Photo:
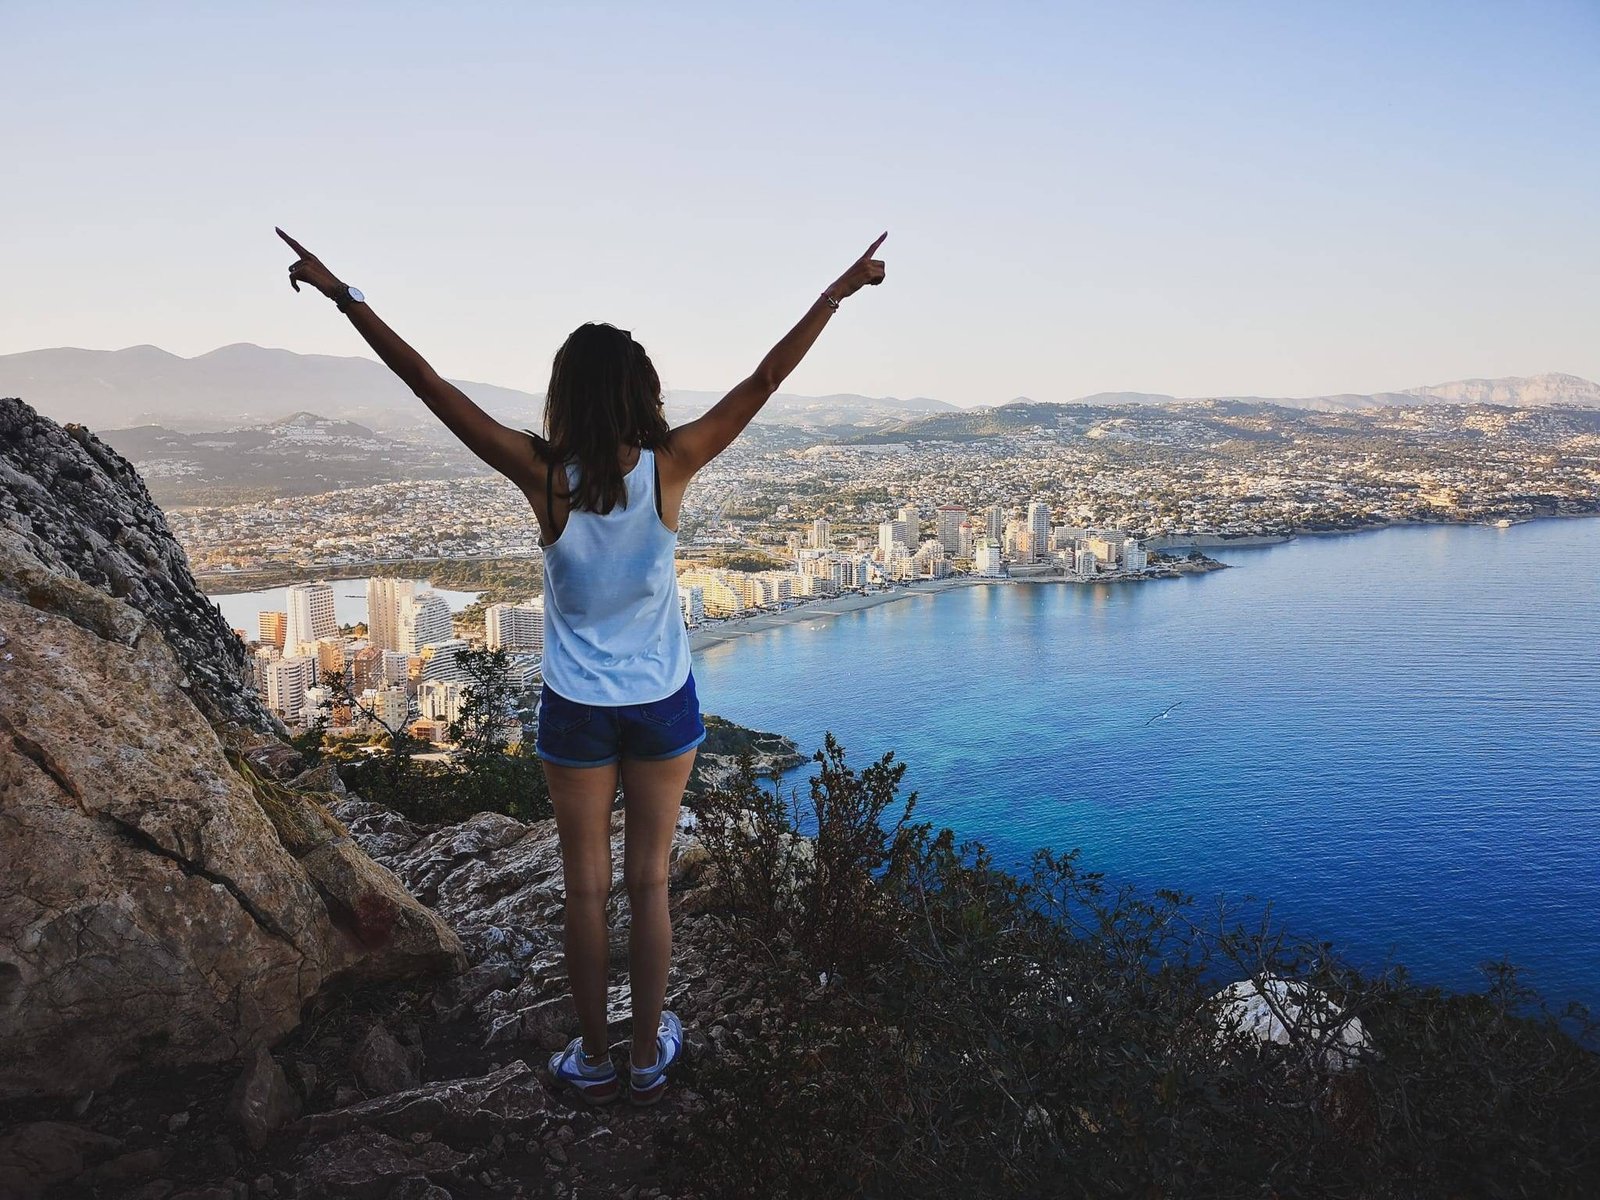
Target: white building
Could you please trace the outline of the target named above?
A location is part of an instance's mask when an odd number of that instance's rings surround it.
[[[267,707],[289,723],[298,722],[304,706],[307,689],[315,685],[316,659],[296,656],[267,661],[263,667],[264,697]]]
[[[880,554],[886,562],[896,547],[909,551],[909,541],[906,535],[906,527],[904,522],[897,520],[881,522],[878,527],[878,548]]]
[[[699,625],[706,617],[704,588],[698,585],[686,585],[679,581],[678,590],[681,609],[686,625],[693,627]]]
[[[399,605],[398,628],[398,651],[415,655],[424,645],[450,640],[454,634],[449,606],[436,592],[428,590],[409,596],[402,597]]]
[[[287,653],[294,654],[303,643],[315,643],[320,638],[334,635],[338,632],[333,587],[324,580],[313,583],[292,585],[286,589],[286,614],[284,647]]]
[[[400,650],[399,619],[401,600],[416,595],[417,581],[388,577],[372,577],[367,581],[368,639],[371,645],[390,650]]]
[[[460,652],[469,648],[468,643],[464,639],[450,638],[421,647],[418,652],[422,662],[419,679],[426,681],[437,681],[470,682],[470,678],[460,666],[458,656]]]
[[[829,546],[831,538],[831,524],[826,518],[818,517],[812,523],[810,541],[810,546],[814,548],[825,549]]]
[[[1074,570],[1076,574],[1084,576],[1094,575],[1098,568],[1098,560],[1094,551],[1086,545],[1076,551],[1074,559]]]
[[[937,537],[924,540],[912,559],[916,578],[938,578],[948,573],[948,564],[943,546]]]
[[[1001,577],[1004,573],[1000,548],[992,542],[984,541],[974,549],[974,574],[983,577]]]
[[[417,704],[421,718],[452,724],[458,719],[465,689],[460,682],[440,680],[426,680],[419,684],[417,691]]]
[[[1137,541],[1130,539],[1123,544],[1123,566],[1126,571],[1144,571],[1148,566],[1148,551]]]
[[[523,650],[538,654],[542,653],[545,619],[544,598],[540,596],[531,598],[518,605],[501,603],[489,606],[485,611],[486,643],[489,649]]]

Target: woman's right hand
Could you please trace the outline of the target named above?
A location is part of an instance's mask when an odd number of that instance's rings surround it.
[[[837,301],[855,293],[863,286],[880,284],[885,276],[885,264],[872,256],[887,237],[886,231],[872,243],[858,260],[826,290],[826,294]]]
[[[276,228],[277,235],[300,257],[289,269],[289,279],[294,290],[299,291],[299,283],[304,282],[330,298],[335,291],[343,286],[333,273],[316,257],[280,228]]]

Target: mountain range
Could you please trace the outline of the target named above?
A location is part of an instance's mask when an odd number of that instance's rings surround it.
[[[372,430],[431,441],[454,440],[385,366],[373,359],[304,354],[240,343],[187,359],[147,344],[116,351],[57,348],[0,356],[0,395],[23,397],[43,415],[97,429],[155,425],[190,433],[272,424],[309,410],[333,421],[356,421]],[[930,399],[876,398],[846,394],[813,397],[778,393],[762,411],[762,423],[844,433],[958,409],[953,405]],[[503,423],[538,429],[542,420],[544,396],[480,382],[453,380],[466,393]],[[677,424],[703,413],[722,393],[674,390],[664,397],[670,422]]]
[[[148,345],[114,351],[56,348],[0,356],[0,395],[20,396],[45,415],[98,429],[153,425],[190,433],[272,424],[311,411],[331,421],[351,421],[405,440],[450,441],[450,436],[382,364],[367,358],[304,354],[240,343],[187,359]],[[1544,374],[1527,377],[1464,380],[1400,391],[1301,398],[1240,396],[1202,398],[1334,411],[1428,404],[1488,403],[1517,406],[1573,405],[1600,409],[1600,385],[1572,375]],[[825,436],[847,437],[929,418],[963,421],[962,415],[997,411],[996,407],[962,408],[939,400],[839,394],[815,397],[780,392],[765,406],[757,425],[768,427],[778,444],[788,440],[779,427]],[[543,395],[479,382],[453,381],[498,419],[521,427],[539,428]],[[676,425],[705,411],[721,394],[707,391],[672,391],[665,397],[669,420]],[[1175,396],[1127,391],[1098,393],[1071,403],[1095,406],[1185,403]]]

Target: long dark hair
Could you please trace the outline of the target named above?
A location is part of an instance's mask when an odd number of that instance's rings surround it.
[[[580,473],[577,487],[569,499],[569,506],[608,514],[619,502],[626,506],[624,475],[618,461],[618,446],[625,443],[655,450],[665,446],[670,434],[663,407],[659,375],[645,350],[628,332],[605,323],[586,323],[574,331],[556,353],[546,397],[544,449],[553,469],[576,459]],[[555,478],[564,485],[563,474]]]

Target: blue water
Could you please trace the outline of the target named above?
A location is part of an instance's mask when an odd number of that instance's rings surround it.
[[[1201,900],[1258,896],[1290,930],[1323,939],[1364,967],[1403,962],[1416,980],[1479,991],[1479,962],[1508,957],[1552,1004],[1577,999],[1600,1008],[1600,520],[1546,520],[1510,528],[1424,527],[1301,540],[1268,549],[1213,551],[1234,569],[1176,580],[1090,587],[1016,584],[970,587],[773,629],[695,655],[703,706],[742,724],[792,735],[808,754],[831,729],[858,768],[893,748],[919,796],[915,817],[985,842],[1001,865],[1023,869],[1035,847],[1082,848],[1081,865],[1121,882],[1177,888]],[[805,797],[806,766],[785,778]],[[1170,718],[1145,723],[1176,700]]]

